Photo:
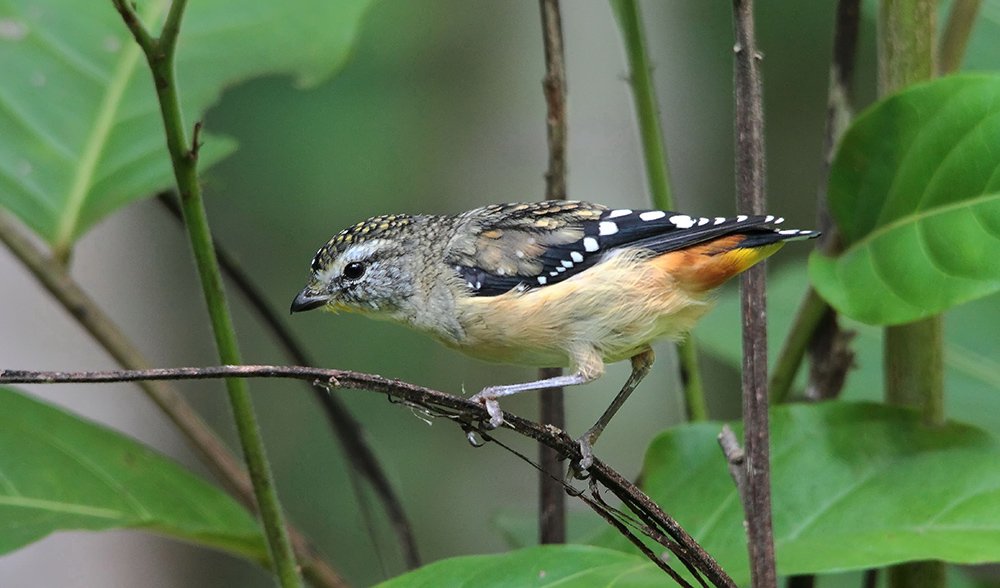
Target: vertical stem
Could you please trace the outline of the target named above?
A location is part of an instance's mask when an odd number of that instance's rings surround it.
[[[672,197],[666,148],[648,53],[641,12],[636,0],[611,0],[612,7],[623,36],[629,67],[629,77],[638,124],[648,186],[654,206],[662,210],[674,210],[674,203]],[[695,339],[691,336],[677,345],[688,420],[699,421],[709,418],[705,399]]]
[[[541,16],[546,69],[543,86],[547,107],[546,125],[549,154],[546,176],[546,199],[566,199],[567,169],[566,160],[567,138],[566,109],[566,79],[560,7],[558,0],[539,0]],[[541,544],[564,543],[566,539],[566,501],[562,483],[562,466],[557,451],[539,444],[539,458],[541,465],[539,476],[539,536]],[[562,388],[550,388],[540,394],[540,417],[542,422],[561,429],[565,428],[564,393]],[[539,371],[539,379],[559,376],[563,371],[558,368],[544,368]]]
[[[982,0],[954,0],[942,37],[938,57],[938,71],[941,76],[958,70],[962,63],[970,34],[976,19]]]
[[[746,518],[752,586],[757,587],[774,587],[777,582],[775,563],[770,493],[769,438],[768,420],[765,266],[760,264],[743,273],[741,299],[744,362],[742,376],[743,396],[744,441],[746,454],[747,487],[743,499]],[[738,211],[749,214],[762,214],[764,209],[765,163],[762,96],[759,62],[761,57],[756,48],[752,0],[734,0],[735,59],[734,70],[736,127],[736,174]]]
[[[884,346],[886,400],[891,404],[920,407],[929,425],[943,422],[943,389],[942,324],[940,315],[912,323],[886,328]],[[886,96],[911,84],[931,79],[935,73],[934,44],[936,2],[932,0],[883,0],[878,20],[879,90],[881,96]],[[926,561],[902,564],[889,568],[889,585],[894,588],[916,585],[912,581],[919,579],[920,586],[945,587],[943,562]]]
[[[153,39],[139,20],[128,0],[114,0],[114,4],[145,53],[151,70],[160,107],[168,149],[172,162],[183,214],[209,313],[220,361],[225,364],[240,364],[241,360],[216,258],[197,176],[198,136],[200,125],[196,125],[193,140],[189,145],[181,111],[174,66],[175,46],[187,0],[173,0],[160,37]],[[239,379],[226,379],[226,385],[238,432],[268,543],[270,557],[279,581],[284,588],[297,587],[302,585],[267,458],[253,409],[246,381]]]

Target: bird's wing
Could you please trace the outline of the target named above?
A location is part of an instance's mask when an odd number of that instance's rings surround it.
[[[682,249],[734,234],[747,235],[739,247],[756,247],[780,241],[815,236],[811,231],[781,231],[777,225],[784,220],[770,215],[704,218],[666,211],[650,210],[611,209],[597,204],[569,201],[543,201],[493,205],[467,212],[460,217],[459,227],[448,248],[447,261],[462,278],[475,296],[494,296],[514,290],[525,290],[555,284],[584,271],[600,262],[606,253],[624,248],[637,248],[660,254]]]

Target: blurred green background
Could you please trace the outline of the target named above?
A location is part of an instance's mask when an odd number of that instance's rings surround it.
[[[202,177],[214,232],[282,310],[304,283],[312,253],[336,231],[363,218],[382,213],[451,213],[492,202],[541,199],[546,162],[545,107],[540,84],[544,70],[538,2],[531,0],[385,0],[375,3],[363,25],[354,54],[339,75],[318,87],[301,90],[284,77],[261,79],[230,89],[205,118],[207,131],[236,138],[240,150]],[[511,534],[533,541],[538,476],[532,468],[499,447],[470,448],[457,426],[431,422],[370,392],[338,391],[358,416],[410,512],[424,560],[505,549]],[[730,5],[723,2],[642,2],[662,112],[678,209],[708,216],[734,212]],[[74,261],[77,274],[160,366],[214,363],[204,311],[184,236],[155,202],[142,202],[100,224],[82,240]],[[281,495],[290,516],[352,581],[364,586],[402,571],[401,559],[375,500],[365,500],[377,523],[373,535],[366,528],[342,457],[311,397],[297,383],[256,381],[251,384]],[[789,226],[812,227],[820,164],[834,3],[763,0],[757,3],[766,100],[770,210],[789,219]],[[631,208],[648,205],[622,47],[608,2],[593,0],[562,3],[569,92],[569,197]],[[353,316],[306,314],[288,319],[322,366],[373,372],[453,392],[532,378],[530,369],[485,364],[462,356],[401,327]],[[660,344],[655,370],[602,437],[597,453],[627,475],[637,475],[647,442],[660,430],[682,420],[672,346]],[[155,539],[163,564],[145,586],[270,586],[269,577],[248,563]],[[596,418],[627,375],[626,365],[614,365],[602,381],[567,392],[569,431],[578,434]],[[235,294],[232,299],[246,364],[286,362]],[[706,356],[704,363],[714,418],[739,416],[737,377],[729,367]],[[137,417],[131,410],[115,425],[200,468],[175,435],[147,412]],[[192,400],[234,441],[221,385],[187,385]],[[0,561],[10,571],[52,545],[74,549],[95,541],[90,534],[61,534]],[[862,33],[858,82],[859,104],[873,97],[873,27],[869,18]],[[59,369],[96,367],[79,348],[90,344],[74,330],[67,343],[74,353]],[[582,537],[602,524],[571,500],[573,537]],[[529,418],[537,415],[536,395],[506,401],[504,408]],[[98,391],[111,403],[136,402],[128,387]],[[771,265],[804,259],[807,246],[787,247]],[[55,329],[76,329],[48,302]],[[503,439],[532,457],[536,448],[509,435]],[[45,395],[73,404],[73,392],[46,391]],[[105,419],[106,414],[81,404],[73,407]],[[20,269],[12,268],[15,278],[31,283]],[[139,400],[135,411],[152,411]]]

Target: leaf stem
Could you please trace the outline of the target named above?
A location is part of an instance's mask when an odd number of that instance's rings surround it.
[[[652,66],[649,59],[641,12],[636,0],[612,0],[611,5],[623,36],[629,68],[629,79],[637,118],[648,186],[654,207],[663,210],[674,210],[665,140],[662,131],[658,102],[652,77]],[[698,359],[697,344],[692,334],[687,339],[677,344],[687,416],[690,421],[700,421],[709,418]]]
[[[126,0],[112,0],[122,15],[132,14],[134,18],[125,17],[125,21],[142,47],[152,72],[163,121],[168,150],[172,161],[183,213],[209,313],[219,357],[224,364],[240,364],[241,359],[205,212],[197,172],[197,152],[195,148],[189,149],[175,76],[175,50],[186,0],[174,0],[159,38],[152,40]],[[275,572],[283,588],[302,586],[297,566],[246,382],[238,379],[226,379],[226,386],[238,433],[257,501]]]

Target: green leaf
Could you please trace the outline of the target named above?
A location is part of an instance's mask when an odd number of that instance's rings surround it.
[[[909,89],[882,101],[857,119],[845,135],[831,169],[829,188],[830,208],[845,241],[846,250],[834,259],[815,253],[810,260],[810,276],[818,291],[841,313],[866,323],[883,325],[910,322],[1000,290],[1000,151],[994,139],[1000,135],[1000,76],[965,75],[938,80]]]
[[[86,2],[78,0],[0,0],[0,63],[4,63],[4,83],[0,85],[0,206],[10,209],[58,250],[66,251],[88,227],[125,204],[172,185],[172,176],[153,85],[145,60],[110,1]],[[361,19],[371,0],[275,2],[267,0],[202,0],[188,5],[181,29],[177,67],[183,113],[188,125],[193,125],[229,84],[266,74],[291,73],[301,85],[315,84],[339,68],[349,53]],[[155,34],[170,4],[168,0],[140,0],[137,11]],[[235,149],[232,141],[206,136],[201,158],[203,169]]]
[[[877,404],[832,402],[814,405],[788,405],[773,409],[771,423],[774,526],[778,568],[780,574],[823,573],[882,566],[909,560],[938,559],[956,563],[976,563],[1000,560],[1000,441],[968,425],[950,424],[936,428],[923,427],[916,412]],[[738,584],[749,580],[741,507],[715,438],[721,425],[712,422],[677,427],[656,438],[648,450],[643,477],[645,490],[711,553]],[[609,533],[601,543],[632,550]]]
[[[957,420],[974,425],[1000,437],[1000,376],[1000,339],[995,335],[1000,326],[1000,295],[996,294],[955,308],[947,312],[945,322],[945,354],[946,414]],[[841,318],[842,327],[857,334],[851,345],[856,354],[854,367],[848,376],[842,399],[879,401],[883,398],[882,329]],[[806,290],[806,268],[799,264],[792,264],[771,275],[768,281],[768,325],[771,348],[769,359],[773,362],[790,329],[795,312]],[[741,362],[741,342],[733,329],[740,324],[738,291],[730,288],[720,297],[717,307],[701,321],[695,331],[702,349],[738,370]],[[799,380],[804,381],[805,367],[800,370]]]
[[[380,588],[446,588],[450,587],[505,588],[510,586],[527,587],[590,587],[663,586],[670,583],[664,572],[646,558],[602,548],[577,545],[548,545],[528,548],[503,554],[456,557],[436,562],[381,584]]]
[[[9,552],[60,530],[101,530],[115,528],[137,528],[238,554],[259,561],[267,561],[266,548],[256,520],[230,497],[154,451],[122,435],[7,388],[0,388],[0,554]]]

